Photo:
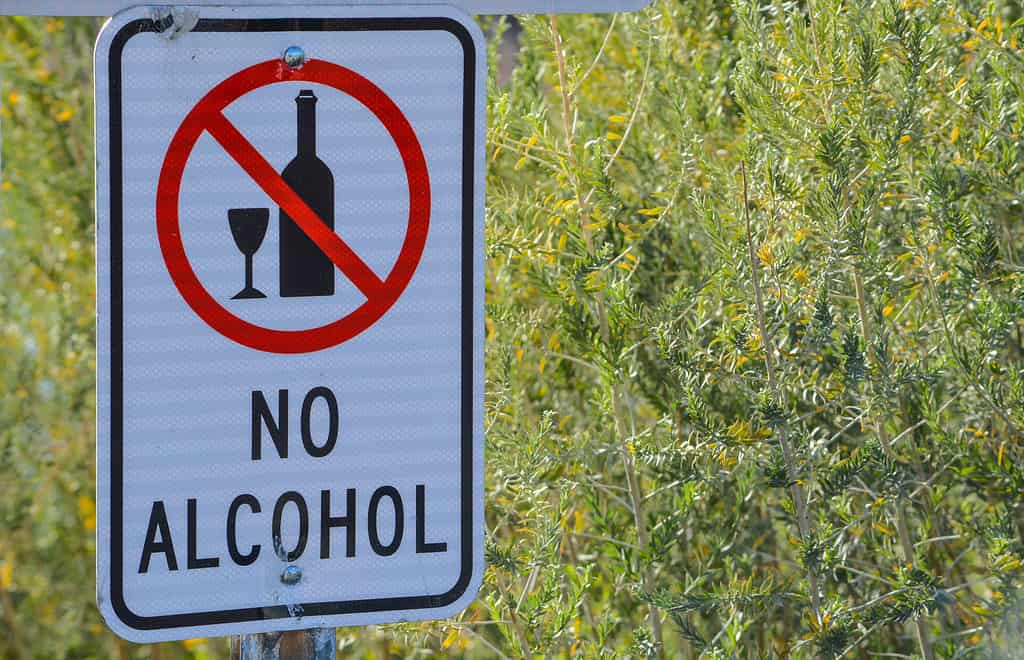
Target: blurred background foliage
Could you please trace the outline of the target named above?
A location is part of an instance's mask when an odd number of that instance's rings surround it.
[[[507,21],[483,19],[492,34],[487,235],[487,575],[478,602],[452,621],[338,631],[343,652],[353,656],[800,658],[824,657],[1021,658],[1024,646],[1021,494],[1024,490],[1024,140],[1024,19],[1016,0],[656,0],[649,9],[625,16],[523,17],[519,55],[496,52]],[[0,250],[0,658],[225,658],[224,640],[198,640],[147,647],[120,642],[105,630],[94,604],[94,391],[91,51],[97,20],[13,19],[1,21],[3,172]],[[519,57],[509,79],[498,81],[499,59]]]

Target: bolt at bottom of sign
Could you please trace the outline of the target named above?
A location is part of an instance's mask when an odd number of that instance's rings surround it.
[[[281,582],[287,585],[294,585],[300,582],[302,578],[302,569],[295,565],[288,565],[283,570],[280,577]]]

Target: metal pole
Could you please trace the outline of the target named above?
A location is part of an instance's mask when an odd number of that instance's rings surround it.
[[[305,630],[236,636],[231,639],[231,660],[336,660],[336,632],[334,628],[319,628]]]

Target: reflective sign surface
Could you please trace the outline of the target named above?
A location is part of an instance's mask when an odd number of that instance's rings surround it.
[[[453,10],[393,7],[386,9],[208,9],[192,31],[167,41],[144,8],[116,16],[101,34],[96,53],[98,350],[98,601],[109,626],[127,639],[146,641],[449,617],[474,599],[483,569],[483,53],[479,31],[471,19]]]

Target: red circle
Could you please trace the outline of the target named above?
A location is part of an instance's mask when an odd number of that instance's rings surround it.
[[[424,154],[413,129],[408,120],[387,94],[366,78],[347,68],[320,60],[310,60],[302,68],[292,69],[279,60],[270,60],[245,69],[229,77],[206,94],[187,115],[171,141],[159,176],[156,207],[157,230],[162,253],[171,278],[187,303],[211,328],[238,343],[261,351],[290,354],[317,351],[339,344],[358,335],[382,317],[397,300],[408,284],[418,265],[425,246],[430,216],[430,182]],[[351,96],[371,111],[388,131],[398,148],[405,168],[409,192],[409,217],[405,240],[394,266],[384,281],[379,293],[342,318],[322,326],[301,330],[281,330],[266,328],[246,321],[231,313],[213,298],[198,279],[188,260],[181,238],[178,203],[184,168],[196,143],[214,117],[218,117],[227,106],[243,95],[266,85],[292,81],[305,81],[329,86]]]

